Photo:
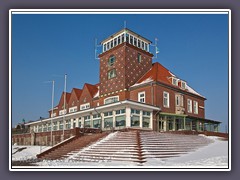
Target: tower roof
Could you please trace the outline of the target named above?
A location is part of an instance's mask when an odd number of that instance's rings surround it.
[[[113,34],[107,38],[102,41],[101,44],[102,44],[119,35],[125,32],[126,32],[140,39],[141,39],[150,44],[151,43],[153,43],[151,41],[146,38],[142,36],[127,28],[124,28],[119,31]]]

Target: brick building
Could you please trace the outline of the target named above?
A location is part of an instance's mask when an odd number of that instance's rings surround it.
[[[124,28],[101,42],[103,52],[99,55],[100,65],[99,83],[94,85],[86,83],[81,89],[73,88],[71,92],[66,94],[63,92],[58,104],[53,110],[49,110],[49,118],[39,121],[32,122],[26,124],[35,132],[42,132],[55,131],[72,129],[76,127],[84,127],[99,128],[103,130],[129,128],[139,128],[157,131],[177,131],[184,130],[207,131],[218,131],[220,122],[211,120],[205,118],[205,107],[204,102],[206,98],[198,93],[189,86],[187,82],[176,76],[158,62],[152,63],[153,54],[149,50],[151,41],[128,29]],[[66,107],[64,110],[64,96],[66,99]]]

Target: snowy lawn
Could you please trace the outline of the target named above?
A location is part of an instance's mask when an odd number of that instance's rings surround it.
[[[24,162],[24,160],[35,159],[37,154],[39,154],[41,150],[42,152],[45,151],[51,147],[49,146],[19,146],[13,145],[12,148],[12,161],[19,161],[23,160]]]

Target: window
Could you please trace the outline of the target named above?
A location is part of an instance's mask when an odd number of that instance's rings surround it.
[[[138,45],[137,44],[137,40],[134,36],[134,46]]]
[[[105,53],[106,49],[106,44],[104,44],[104,50],[103,50]]]
[[[99,114],[94,114],[93,117],[93,127],[96,128],[100,128],[101,126],[101,115]]]
[[[107,116],[112,116],[113,115],[112,111],[108,111],[110,112],[105,112],[104,114],[105,118]]]
[[[142,59],[141,55],[142,54],[138,53],[138,63],[141,63]]]
[[[65,110],[61,110],[59,111],[59,115],[64,115],[64,112],[66,115],[66,108]]]
[[[125,113],[125,109],[120,109],[122,110],[116,110],[116,115],[123,114]]]
[[[70,108],[69,109],[69,113],[72,113],[77,111],[77,106]]]
[[[143,111],[143,116],[150,116],[151,112],[145,111]]]
[[[145,51],[147,51],[147,47],[148,47],[147,43],[145,43]]]
[[[84,110],[90,108],[90,103],[88,103],[80,105],[80,110]]]
[[[140,110],[132,109],[131,110],[131,114],[138,114],[139,115],[140,114]]]
[[[172,80],[172,84],[176,86],[178,86],[178,82],[176,78],[173,77]]]
[[[109,118],[104,118],[104,128],[109,128],[113,127],[113,118],[111,117]]]
[[[133,44],[133,36],[130,35],[130,44]]]
[[[99,114],[94,114],[93,117],[93,119],[100,118],[101,118],[101,115]]]
[[[169,108],[169,93],[167,92],[163,92],[163,106]]]
[[[77,127],[76,126],[76,119],[73,119],[73,128]]]
[[[130,43],[129,42],[129,34],[126,33],[126,42]]]
[[[114,46],[117,46],[117,38],[115,38],[114,41]]]
[[[109,66],[113,66],[113,64],[114,64],[116,59],[114,55],[112,55],[109,57],[108,64]]]
[[[47,127],[48,125],[48,131],[51,131],[51,123],[48,123]]]
[[[104,99],[104,104],[108,104],[116,102],[120,101],[119,100],[119,96],[114,96],[112,97],[111,97]]]
[[[90,119],[90,115],[86,116],[84,116],[84,127],[91,127],[91,125],[90,122],[91,124]]]
[[[57,130],[57,122],[54,122],[53,125],[53,130]]]
[[[132,128],[134,126],[140,126],[140,116],[133,115],[132,117],[131,115],[131,124]]]
[[[42,125],[38,125],[38,132],[42,132]]]
[[[125,121],[126,123],[125,116],[125,115],[121,116],[116,116],[116,127],[125,126]]]
[[[142,40],[142,47],[140,48],[144,49],[144,42]]]
[[[186,82],[182,81],[181,82],[181,87],[184,89],[186,89]]]
[[[59,124],[59,130],[62,130],[63,128],[63,121],[60,121]]]
[[[81,118],[79,118],[78,125],[79,128],[82,128]]]
[[[71,120],[66,120],[66,129],[70,129],[71,127]]]
[[[44,124],[43,127],[43,132],[46,132],[47,130],[47,124]]]
[[[198,114],[198,102],[196,101],[194,101],[194,114]]]
[[[142,126],[146,128],[149,128],[150,122],[150,117],[143,117],[143,122]]]
[[[188,99],[187,102],[188,112],[191,113],[192,113],[192,100]]]
[[[121,42],[120,36],[118,36],[118,44],[122,43]]]
[[[178,94],[176,96],[175,94],[176,106],[183,106],[183,96]]]
[[[113,70],[108,71],[108,79],[110,79],[116,77],[116,69],[111,69]]]
[[[138,93],[138,101],[142,103],[145,103],[145,92],[142,92]]]

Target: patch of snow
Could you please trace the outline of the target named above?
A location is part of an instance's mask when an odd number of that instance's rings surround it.
[[[170,76],[176,77],[176,75],[175,75],[170,71],[168,72],[172,75]]]
[[[130,87],[134,87],[142,84],[148,83],[153,81],[152,77],[150,77],[146,79],[139,83],[136,83]]]
[[[12,148],[12,161],[26,160],[31,159],[35,159],[37,154],[39,154],[39,153],[44,151],[52,147],[50,146],[17,146],[13,145]]]
[[[96,94],[95,94],[93,98],[95,98],[99,96],[99,89]]]
[[[186,84],[186,88],[188,91],[189,92],[195,94],[204,98],[206,98],[197,92],[192,88]]]
[[[170,167],[168,166],[181,167],[203,167],[213,167],[211,166],[218,167],[222,166],[227,167],[228,165],[228,141],[222,141],[218,138],[220,137],[210,136],[206,136],[206,138],[210,138],[208,139],[215,141],[207,146],[200,148],[195,151],[191,152],[187,154],[184,154],[178,157],[174,157],[172,158],[166,159],[148,158],[146,164],[145,162],[144,166],[163,166]]]

